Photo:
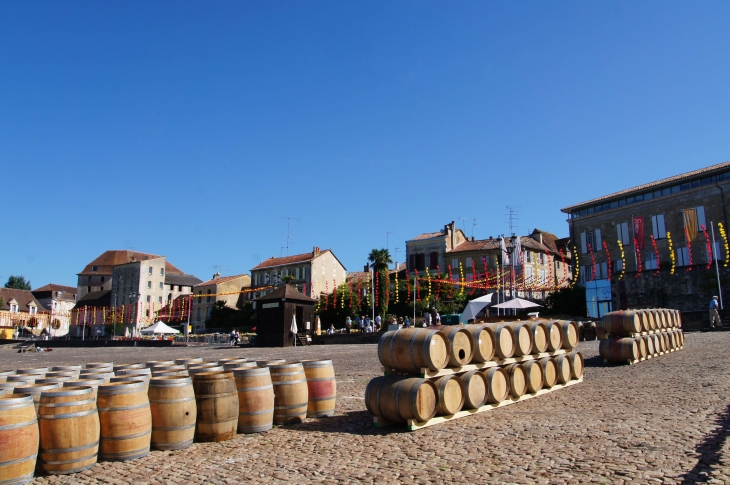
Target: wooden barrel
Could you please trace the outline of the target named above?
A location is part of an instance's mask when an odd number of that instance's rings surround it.
[[[42,367],[44,368],[38,368],[20,369],[16,370],[16,375],[23,375],[27,374],[40,375],[45,375],[50,370],[46,367]]]
[[[202,363],[204,359],[200,358],[181,358],[179,359],[175,359],[174,362],[175,365],[187,365],[195,363]]]
[[[97,404],[101,429],[100,435],[99,458],[108,461],[125,461],[140,458],[147,455],[150,451],[151,429],[151,413],[146,384],[138,381],[117,382],[98,386]]]
[[[120,369],[114,373],[118,376],[146,376],[151,377],[151,369],[147,368],[140,369]]]
[[[62,386],[63,388],[74,387],[89,387],[92,391],[92,397],[96,402],[98,391],[98,386],[109,382],[105,379],[101,378],[97,379],[85,378],[81,378],[74,381],[68,381],[63,383]]]
[[[164,361],[160,360],[161,361],[147,361],[145,365],[145,367],[152,369],[156,367],[170,366],[174,366],[176,361],[172,360],[168,360]]]
[[[470,363],[473,357],[474,351],[476,344],[471,333],[467,331],[464,325],[455,325],[451,326],[434,326],[430,328],[439,330],[446,335],[449,343],[449,356],[448,367],[459,367]]]
[[[306,416],[308,405],[308,390],[306,378],[303,367],[301,363],[288,363],[269,367],[275,396],[274,416],[273,420],[274,424],[294,424],[301,423]]]
[[[237,389],[239,405],[237,431],[241,433],[255,433],[262,432],[272,429],[274,412],[274,392],[269,367],[258,368],[255,364],[254,367],[236,368],[233,372]]]
[[[524,395],[527,391],[527,376],[523,367],[519,364],[512,364],[504,367],[504,369],[508,377],[509,393],[513,398],[518,398]]]
[[[558,350],[562,348],[562,335],[559,321],[549,321],[545,323],[547,334],[547,351],[553,351]]]
[[[655,340],[655,348],[659,354],[665,352],[665,342],[661,334],[658,333],[653,335],[653,336]]]
[[[401,423],[411,419],[420,422],[425,421],[435,416],[437,407],[437,390],[435,384],[429,380],[413,377],[396,375],[390,376],[377,377],[370,381],[365,391],[365,402],[367,410],[372,414],[394,423]]]
[[[652,312],[645,310],[635,310],[638,311],[642,319],[642,331],[649,331],[657,329],[657,323],[654,315]]]
[[[510,358],[514,355],[515,349],[515,343],[511,328],[501,323],[491,323],[486,325],[493,331],[495,338],[495,357],[499,359],[505,359]]]
[[[485,325],[471,324],[464,327],[471,335],[474,346],[474,351],[472,359],[472,362],[477,363],[481,363],[491,361],[494,357],[496,344],[494,332],[491,328]]]
[[[33,478],[39,444],[39,433],[33,399],[30,395],[0,395],[0,484],[9,484],[18,485],[29,483]]]
[[[79,374],[81,376],[88,375],[109,374],[110,376],[114,376],[114,373],[112,367],[106,368],[99,367],[99,368],[82,369]]]
[[[3,370],[5,371],[0,371],[0,376],[5,377],[13,375],[15,375],[15,370]]]
[[[655,334],[650,334],[652,335],[648,335],[652,341],[653,344],[654,354],[652,355],[657,356],[661,351],[661,344],[657,335]]]
[[[453,374],[433,379],[437,390],[437,410],[436,415],[445,416],[454,414],[461,410],[464,404],[464,394],[463,383]]]
[[[223,364],[224,371],[232,371],[238,369],[254,368],[258,368],[258,365],[254,362],[243,362],[241,363],[233,362]]]
[[[583,335],[583,322],[579,321],[575,322],[577,330],[578,336],[578,341],[582,341],[584,340]]]
[[[646,349],[646,353],[647,357],[653,356],[655,352],[654,349],[654,344],[653,340],[650,335],[644,335],[640,337],[643,341]]]
[[[43,471],[51,475],[77,473],[91,468],[96,464],[99,447],[100,423],[92,387],[73,386],[45,391],[41,393],[38,420],[40,436],[39,460]]]
[[[583,339],[587,341],[591,341],[597,339],[597,327],[595,322],[591,321],[586,321],[588,322],[583,322]]]
[[[155,372],[164,371],[184,371],[188,368],[184,365],[165,364],[163,365],[152,365],[148,367],[153,375]]]
[[[67,376],[76,377],[77,377],[81,374],[77,371],[52,371],[45,374],[45,378],[60,377]]]
[[[276,365],[283,364],[286,362],[284,359],[272,359],[270,360],[266,360],[256,361],[257,366],[262,367],[267,367],[272,365]]]
[[[302,362],[308,389],[308,397],[307,418],[329,417],[334,415],[336,400],[336,381],[332,361],[330,360],[313,360]]]
[[[87,363],[82,370],[101,369],[108,369],[113,372],[114,363],[112,362],[93,362],[91,363]]]
[[[209,368],[222,367],[222,365],[220,365],[216,362],[205,362],[201,363],[195,363],[189,364],[185,367],[188,369]]]
[[[559,324],[559,328],[561,333],[562,343],[562,348],[567,349],[572,349],[576,347],[578,343],[578,331],[577,327],[576,322],[572,321],[561,321]]]
[[[155,377],[150,380],[148,395],[151,415],[151,447],[160,450],[176,450],[186,448],[193,444],[197,415],[196,400],[191,377]]]
[[[544,322],[528,322],[527,324],[532,336],[532,346],[531,353],[534,354],[545,352],[548,346],[548,332]]]
[[[508,322],[504,324],[511,329],[515,345],[514,356],[519,356],[530,355],[533,344],[532,334],[528,325],[524,322],[516,321],[518,322]]]
[[[481,372],[485,375],[486,381],[487,396],[486,403],[498,403],[507,399],[509,392],[509,386],[508,377],[505,371],[500,367],[493,367]]]
[[[61,366],[54,366],[49,370],[54,371],[74,371],[78,373],[82,370],[82,366],[80,365],[63,365]]]
[[[238,420],[239,406],[235,380],[231,372],[202,372],[192,376],[197,406],[197,417],[195,435],[196,441],[209,442],[217,442],[229,440],[235,437]]]
[[[422,328],[416,328],[412,327],[386,332],[382,335],[378,344],[378,356],[382,365],[387,368],[412,373],[420,374],[423,367],[434,371],[442,369],[449,363],[450,349],[448,338],[444,332],[438,330]]]
[[[200,373],[225,372],[224,366],[211,366],[209,367],[188,367],[187,372],[190,376],[193,376]]]
[[[629,361],[636,361],[639,357],[639,349],[634,339],[629,337],[625,337],[623,338],[613,338],[601,341],[599,347],[599,352],[602,358],[608,362],[613,363],[621,363]]]
[[[610,336],[627,336],[633,333],[638,333],[642,331],[642,319],[645,315],[642,310],[621,310],[607,313],[603,316],[603,327]]]
[[[520,364],[525,372],[526,378],[526,388],[528,393],[535,393],[544,387],[544,372],[539,362],[535,360],[530,360]]]
[[[664,332],[663,331],[660,335],[663,340],[664,340],[664,344],[665,352],[669,352],[671,349],[670,339],[668,333]]]
[[[52,383],[56,382],[61,383],[68,381],[73,381],[77,378],[73,376],[58,376],[49,378],[48,377],[41,379],[36,379],[34,384],[45,384]]]
[[[578,379],[582,378],[584,370],[584,359],[582,353],[578,351],[574,350],[571,353],[567,354],[571,362],[571,373],[572,379]]]
[[[680,329],[676,330],[678,331],[679,337],[680,347],[684,347],[685,343],[684,332]]]
[[[108,383],[112,377],[115,377],[113,373],[109,371],[109,373],[84,374],[79,375],[79,379],[105,379],[106,383]]]
[[[645,343],[641,336],[636,336],[638,337],[634,337],[637,347],[639,358],[640,359],[645,359],[647,356],[647,348]]]
[[[190,375],[187,370],[181,370],[177,371],[152,371],[152,378],[157,377],[173,377],[177,376],[184,377],[189,377]]]
[[[125,375],[121,376],[110,377],[110,384],[122,383],[129,382],[142,382],[145,384],[145,388],[148,390],[151,377],[146,375]]]
[[[551,357],[555,364],[556,371],[557,383],[564,384],[571,380],[572,376],[572,362],[568,354],[562,354]]]
[[[141,363],[135,363],[133,364],[118,364],[113,366],[113,370],[116,374],[118,370],[144,369],[145,365]]]
[[[473,370],[462,374],[457,374],[457,378],[461,381],[462,385],[464,401],[463,409],[475,409],[481,407],[486,403],[487,395],[487,382],[484,373],[477,370]]]
[[[41,392],[53,389],[60,388],[62,383],[56,382],[54,383],[34,384],[26,384],[22,386],[15,387],[13,393],[16,394],[26,394],[31,395],[33,399],[36,412],[38,411],[40,400]]]
[[[558,377],[557,374],[557,368],[554,361],[550,357],[546,357],[539,360],[539,365],[541,366],[543,373],[544,388],[552,388],[557,382]]]
[[[678,310],[674,310],[675,314],[675,319],[677,328],[681,328],[682,326],[682,321],[681,312]]]
[[[7,376],[6,382],[26,382],[30,384],[35,382],[37,379],[41,379],[45,376],[41,374],[19,374]]]
[[[595,326],[596,334],[597,339],[603,339],[608,338],[609,334],[608,332],[610,325],[610,319],[605,319],[605,314],[604,317],[596,323],[596,328]]]

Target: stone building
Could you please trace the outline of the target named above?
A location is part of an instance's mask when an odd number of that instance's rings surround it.
[[[273,288],[264,289],[270,286],[274,287],[283,284],[285,277],[291,277],[290,285],[305,295],[317,299],[323,294],[329,294],[338,286],[346,281],[347,273],[346,269],[330,249],[322,250],[318,247],[314,247],[312,252],[277,258],[273,257],[268,259],[251,269],[251,289],[261,288],[261,291],[255,291],[249,294],[249,299],[256,299],[275,289]]]
[[[728,247],[721,231],[727,229],[726,193],[730,188],[730,161],[630,188],[567,207],[561,211],[569,215],[568,223],[571,237],[577,250],[576,261],[579,279],[586,286],[586,300],[590,316],[596,317],[613,309],[663,307],[689,311],[705,311],[713,294],[718,296],[717,273],[725,285],[730,274],[727,267]]]
[[[197,284],[193,289],[193,311],[191,321],[191,325],[196,333],[203,331],[205,328],[205,323],[210,317],[216,301],[223,301],[228,308],[235,309],[241,306],[244,298],[241,290],[248,289],[251,285],[251,278],[248,274],[244,274],[229,276],[222,276],[217,272],[211,280]]]
[[[419,235],[410,240],[406,241],[406,256],[407,270],[411,272],[416,270],[422,273],[428,269],[433,275],[437,272],[436,268],[440,267],[442,272],[446,271],[448,263],[446,253],[453,250],[468,240],[461,229],[456,229],[454,220],[450,223],[445,225],[443,229],[437,232],[425,233]]]
[[[59,328],[52,328],[52,336],[62,336],[68,334],[70,322],[70,313],[76,303],[76,296],[77,288],[54,284],[49,284],[31,291],[36,299],[42,306],[45,311],[49,313],[49,317],[51,322],[58,320]]]
[[[0,306],[0,328],[4,328],[0,333],[0,338],[12,338],[13,329],[17,327],[26,328],[34,334],[39,336],[44,329],[48,330],[49,326],[49,314],[43,312],[43,308],[39,301],[35,298],[31,291],[5,288],[0,288],[0,299],[2,299],[2,306]]]

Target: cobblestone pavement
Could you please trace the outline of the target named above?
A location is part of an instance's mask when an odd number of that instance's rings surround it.
[[[579,348],[587,359],[584,383],[504,408],[410,433],[401,428],[374,430],[363,403],[365,384],[380,372],[375,345],[324,346],[290,349],[175,348],[171,349],[57,349],[50,353],[20,354],[0,350],[0,369],[108,360],[130,362],[200,356],[212,359],[233,356],[294,359],[331,358],[335,365],[338,388],[337,416],[251,435],[239,435],[229,442],[196,444],[186,450],[171,452],[154,451],[145,458],[125,463],[102,462],[89,471],[77,475],[35,478],[34,484],[231,484],[240,482],[301,484],[310,483],[517,483],[521,484],[602,483],[610,484],[691,483],[730,483],[730,455],[727,437],[730,427],[730,332],[687,334],[685,349],[631,366],[604,367],[597,354],[598,342],[582,342]]]

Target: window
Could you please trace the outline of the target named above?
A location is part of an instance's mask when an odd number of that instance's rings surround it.
[[[92,266],[92,271],[94,272],[98,271],[98,266]]]
[[[532,258],[532,254],[530,251],[526,250],[525,250],[523,254],[523,258],[526,263],[531,263],[533,262]]]
[[[688,266],[690,263],[689,256],[689,252],[687,247],[681,247],[676,249],[676,266]]]
[[[473,258],[471,257],[467,257],[466,260],[466,267],[470,269],[473,263]]]
[[[264,274],[266,275],[265,276],[264,281],[265,283],[269,283],[270,282],[271,274],[272,273],[268,272]]]
[[[102,284],[105,280],[105,278],[103,275],[101,278],[101,279]]]
[[[715,242],[712,249],[712,254],[710,255],[706,248],[705,250],[706,254],[706,261],[710,262],[710,258],[715,259],[719,261],[723,261],[722,247],[720,242]]]
[[[211,295],[210,297],[211,291],[209,288],[206,293],[207,294],[206,301],[206,302],[210,302],[211,300]]]
[[[614,272],[619,272],[623,270],[623,260],[619,259],[613,261],[613,268]]]
[[[629,231],[629,227],[627,222],[621,223],[616,223],[617,233],[617,237],[619,241],[621,241],[622,245],[629,245],[631,241],[631,237]]]
[[[656,255],[654,251],[647,251],[645,254],[644,265],[644,269],[649,270],[656,270],[658,266],[658,263],[656,259]]]
[[[540,269],[539,272],[539,277],[541,282],[544,282],[546,278],[546,270],[542,269]]]
[[[151,267],[150,267],[148,269],[149,271],[150,276],[153,272],[153,268]]]
[[[159,285],[159,289],[161,289],[162,291],[163,287],[163,282],[160,282]]]
[[[202,314],[202,308],[200,307],[198,307],[197,312],[197,316],[196,320],[199,321],[201,320]]]
[[[200,304],[201,302],[201,297],[202,291],[199,291],[198,294],[198,299],[197,303]]]
[[[584,254],[589,252],[589,246],[590,244],[590,249],[594,252],[601,248],[601,233],[600,229],[596,229],[592,231],[588,231],[581,233],[581,252]]]
[[[254,283],[255,285],[259,285],[259,273],[256,273],[254,276]]]
[[[666,231],[664,219],[664,214],[660,214],[651,217],[652,222],[652,226],[654,239],[662,239],[666,238]]]
[[[209,305],[206,309],[206,320],[210,319],[211,313],[211,308]]]
[[[162,296],[158,297],[158,303],[162,304],[162,297],[160,297]]]
[[[87,287],[87,292],[91,292],[92,291],[92,287],[90,286]]]
[[[18,311],[18,305],[16,304],[11,304],[10,307],[10,312],[13,313],[17,313]]]
[[[29,313],[32,314],[36,314],[37,312],[37,308],[34,306],[30,306],[29,309]]]
[[[458,258],[452,258],[452,262],[451,264],[452,270],[457,269],[458,269],[459,265],[459,261]]]
[[[161,276],[164,275],[164,268],[160,268],[160,274]]]
[[[149,295],[147,295],[146,300],[148,303],[151,302],[151,296]]]
[[[152,285],[152,282],[150,281],[148,281],[147,284],[148,289],[151,289]]]

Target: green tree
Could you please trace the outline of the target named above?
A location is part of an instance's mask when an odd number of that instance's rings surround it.
[[[389,253],[388,249],[372,249],[369,255],[368,259],[371,263],[372,268],[377,272],[388,271],[389,265],[393,262]]]
[[[295,277],[292,275],[286,275],[281,277],[281,281],[285,284],[289,284],[291,282],[295,280]]]
[[[550,294],[545,300],[546,309],[542,313],[546,315],[556,315],[560,314],[583,317],[587,314],[585,290],[583,286],[577,285],[575,286],[562,288]]]
[[[23,290],[31,290],[31,285],[30,281],[26,281],[23,276],[19,276],[11,275],[5,285],[5,288]]]

